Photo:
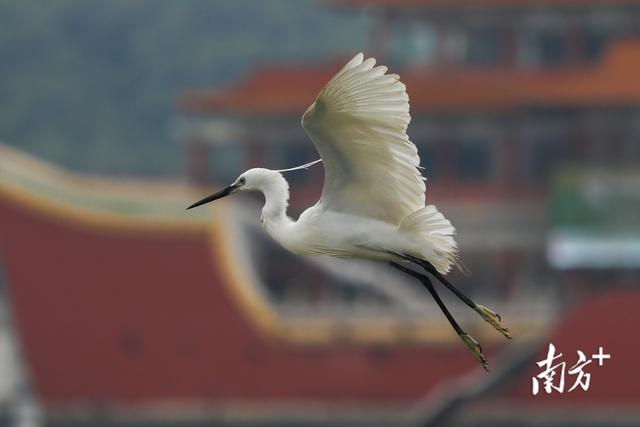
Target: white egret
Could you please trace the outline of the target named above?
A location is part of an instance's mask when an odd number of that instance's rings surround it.
[[[359,53],[330,80],[302,117],[302,124],[322,159],[292,169],[278,170],[255,168],[242,173],[230,186],[195,203],[186,209],[193,208],[237,192],[248,191],[261,191],[265,199],[261,220],[263,227],[272,238],[291,252],[304,255],[324,255],[348,258],[360,258],[389,262],[395,268],[418,279],[428,290],[462,341],[486,369],[487,364],[480,345],[460,327],[443,303],[427,275],[413,270],[402,264],[407,261],[416,264],[432,275],[506,337],[510,338],[509,331],[500,324],[500,317],[494,312],[474,302],[453,286],[444,276],[454,266],[460,267],[454,227],[433,205],[425,205],[425,179],[421,176],[417,149],[405,133],[410,120],[408,94],[398,75],[386,74],[388,68],[375,65],[375,58],[366,59]],[[317,204],[303,212],[296,222],[287,216],[289,186],[281,172],[305,168],[322,161],[325,169],[325,179],[321,197]]]

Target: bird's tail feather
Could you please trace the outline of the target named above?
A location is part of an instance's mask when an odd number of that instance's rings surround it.
[[[414,212],[405,218],[401,223],[399,227],[400,232],[412,236],[418,236],[422,237],[430,243],[431,248],[424,248],[424,253],[420,254],[433,264],[436,269],[443,274],[449,272],[452,266],[456,266],[463,271],[465,270],[458,257],[458,246],[453,236],[455,235],[455,229],[449,221],[433,205],[429,205]]]

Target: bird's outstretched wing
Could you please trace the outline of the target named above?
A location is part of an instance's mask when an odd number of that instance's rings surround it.
[[[322,159],[325,170],[325,179],[320,204],[326,209],[370,217],[394,224],[398,224],[412,213],[424,207],[425,182],[418,169],[420,159],[415,146],[409,139],[406,132],[410,118],[408,97],[405,86],[397,75],[386,74],[387,68],[383,66],[376,66],[373,57],[365,61],[361,52],[345,65],[322,90],[316,100],[305,113],[302,119],[302,125],[312,140]]]

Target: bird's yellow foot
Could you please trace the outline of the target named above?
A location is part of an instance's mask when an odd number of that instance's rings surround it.
[[[467,347],[482,365],[484,369],[488,372],[489,371],[487,361],[482,351],[482,348],[478,342],[472,337],[465,333],[459,335],[460,337]]]
[[[477,304],[474,309],[481,317],[507,338],[510,339],[512,338],[509,329],[501,325],[501,319],[499,315],[493,311],[481,305]]]

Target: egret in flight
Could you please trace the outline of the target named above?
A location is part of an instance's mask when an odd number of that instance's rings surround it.
[[[410,122],[409,101],[405,86],[396,74],[387,74],[386,66],[375,66],[375,58],[365,59],[361,52],[351,60],[329,81],[302,117],[302,125],[322,158],[292,169],[276,170],[253,168],[241,174],[230,186],[191,205],[190,209],[238,192],[251,191],[262,192],[265,200],[261,218],[262,226],[274,240],[293,253],[304,255],[325,255],[344,258],[359,258],[387,262],[395,268],[419,280],[427,289],[457,334],[486,370],[487,363],[479,343],[461,328],[442,301],[428,275],[408,267],[407,263],[415,264],[440,282],[504,336],[510,338],[509,330],[501,325],[501,319],[495,312],[473,301],[451,284],[444,276],[455,266],[460,268],[454,226],[432,205],[425,205],[425,178],[421,176],[417,149],[405,133]],[[325,174],[323,190],[319,201],[301,214],[297,222],[286,215],[290,187],[281,172],[306,168],[320,161],[324,164]]]

